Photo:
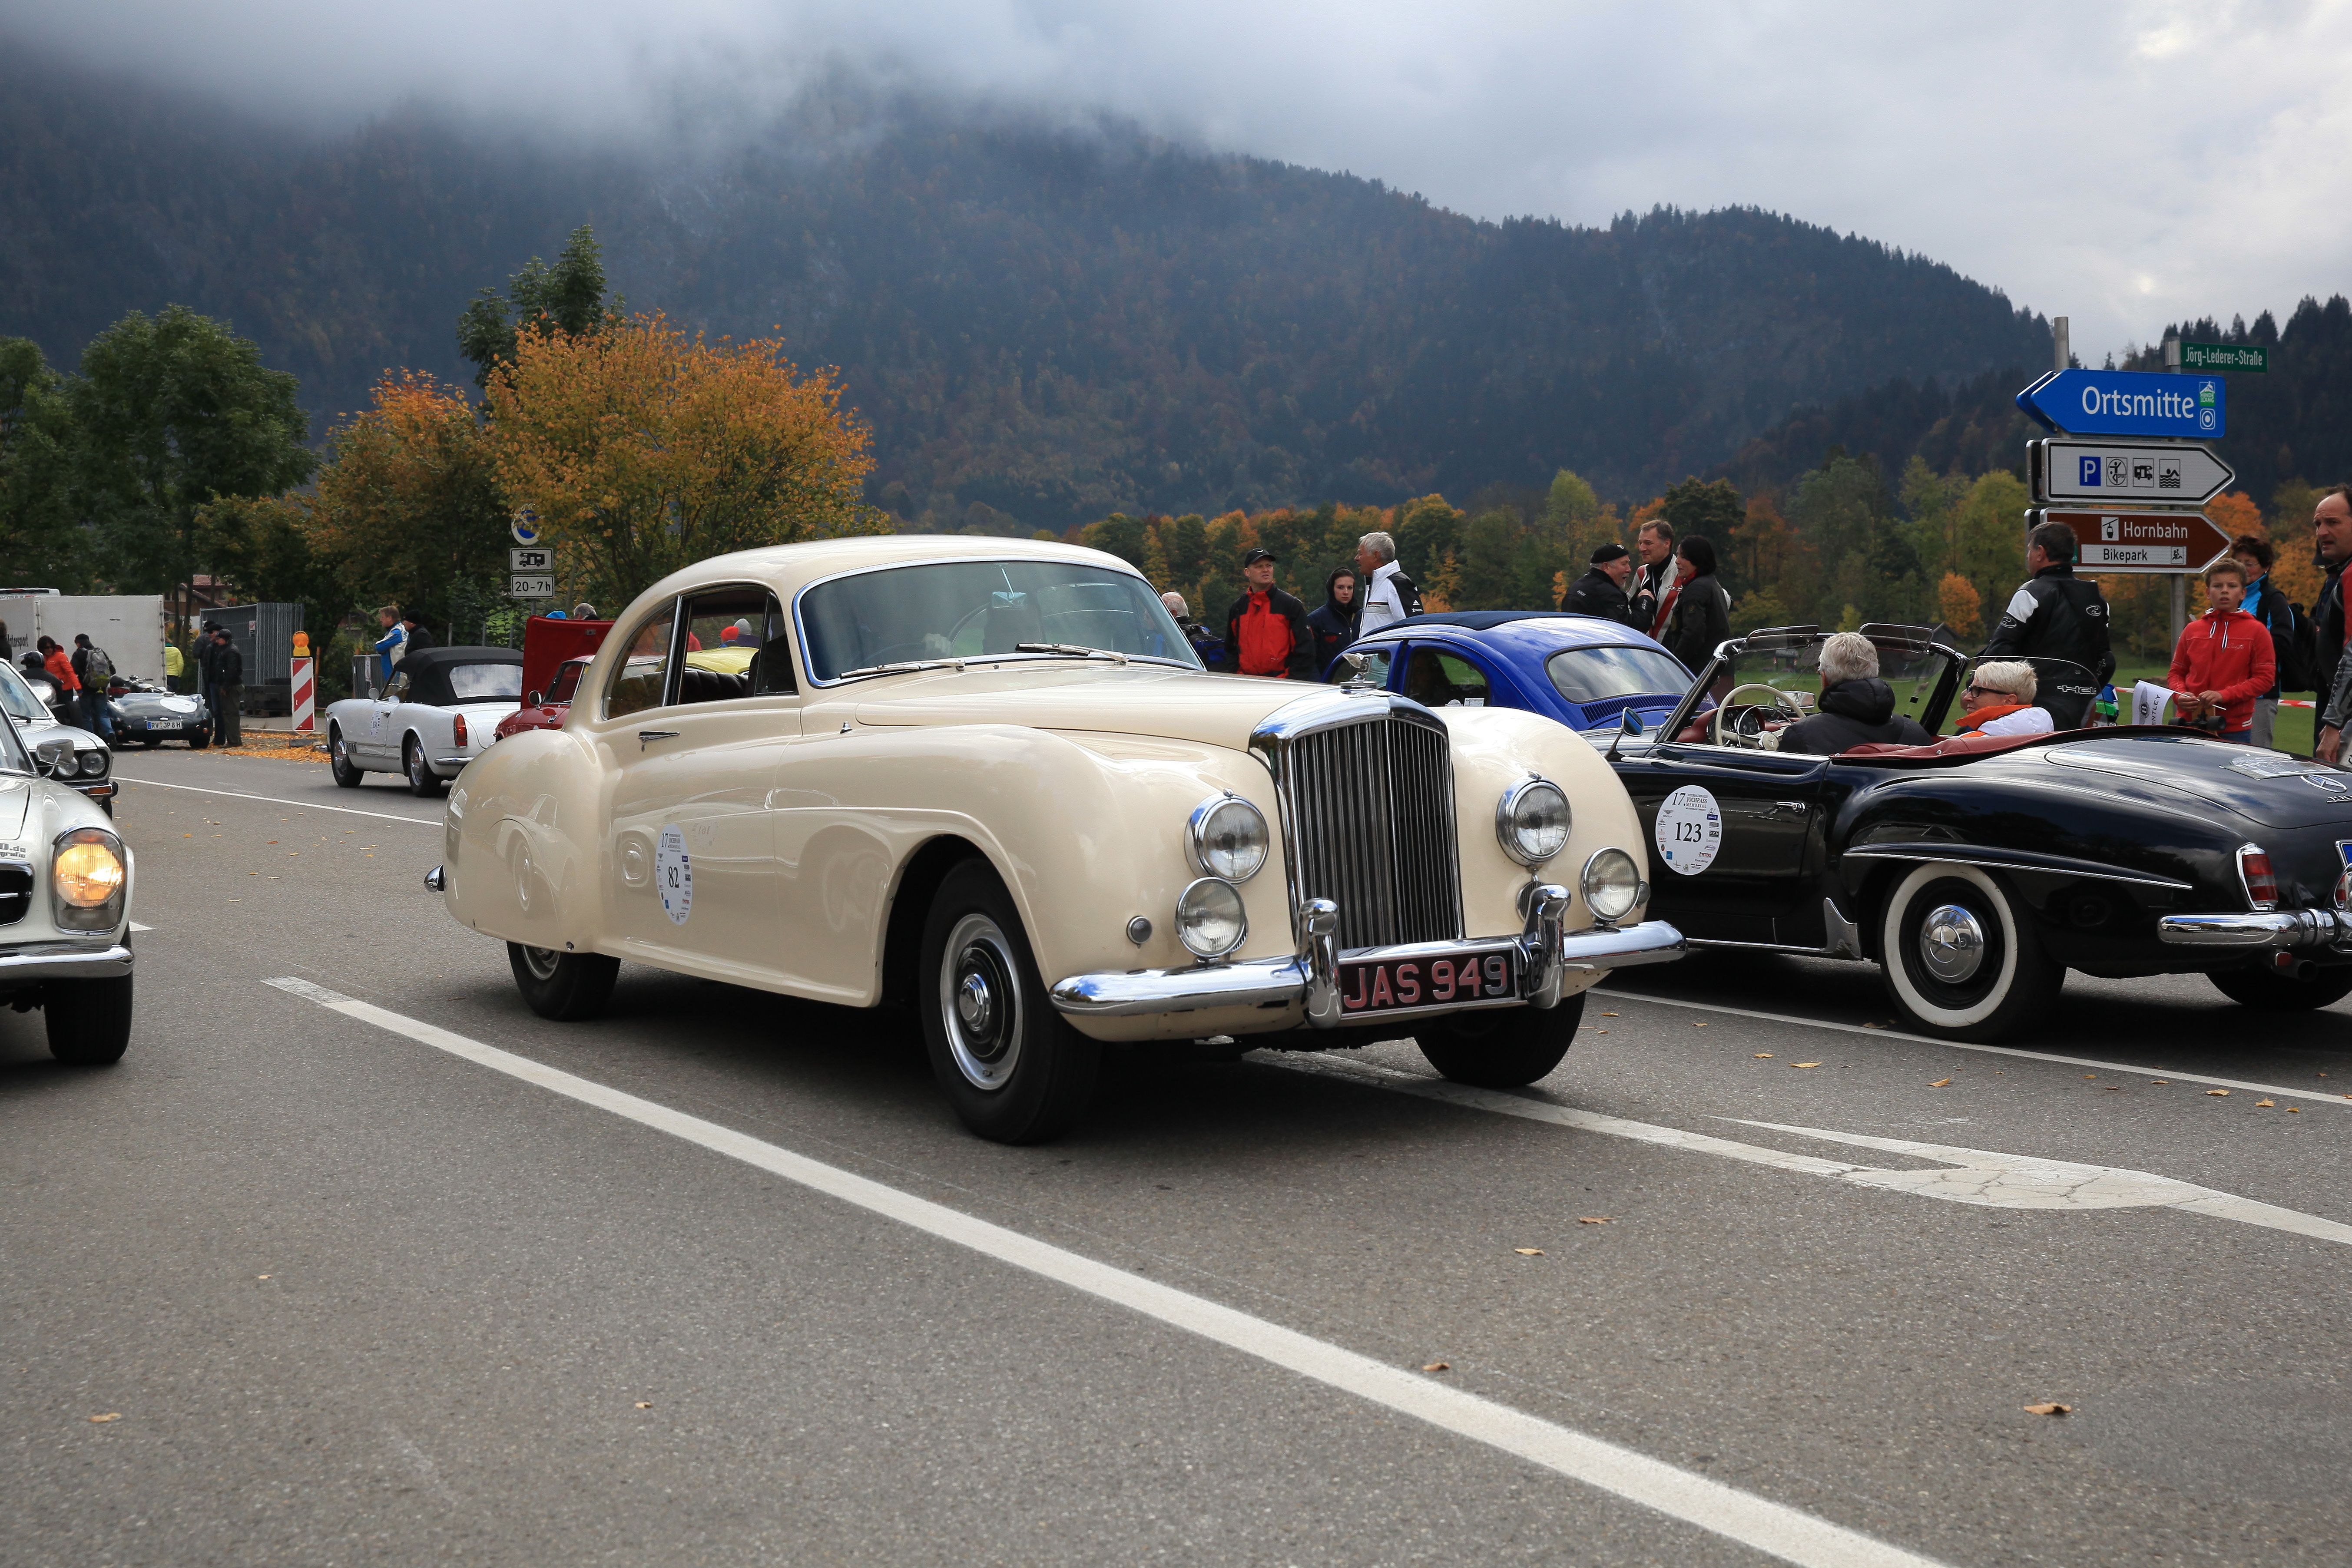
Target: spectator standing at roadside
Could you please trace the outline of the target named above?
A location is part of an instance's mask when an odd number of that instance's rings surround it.
[[[234,747],[241,744],[241,695],[244,672],[242,655],[225,629],[215,633],[216,649],[213,669],[215,702],[214,734],[216,744]]]
[[[108,685],[115,671],[110,656],[92,643],[87,633],[77,633],[69,662],[81,685],[80,706],[82,727],[110,741],[113,734],[108,706]]]
[[[175,694],[183,691],[186,660],[179,644],[167,639],[164,647],[163,661],[166,689]]]
[[[60,706],[68,713],[79,713],[80,683],[65,649],[49,637],[42,636],[37,646],[44,658],[44,668],[60,694]]]
[[[208,710],[212,707],[212,664],[217,653],[217,645],[213,637],[217,627],[207,620],[201,622],[195,643],[194,658],[197,673],[197,695]]]
[[[2036,704],[2051,712],[2055,728],[2084,728],[2092,699],[2116,669],[2110,645],[2108,608],[2097,583],[2074,576],[2075,538],[2064,524],[2044,523],[2029,533],[2025,559],[2031,577],[2015,593],[1982,652],[1984,657],[2047,658],[2069,662],[2082,668],[2085,675],[2065,681],[2064,686],[2089,686],[2084,691],[2064,690],[2055,677],[2042,678]]]
[[[1273,585],[1277,558],[1262,547],[1248,551],[1243,563],[1246,590],[1231,609],[1227,620],[1223,669],[1228,674],[1312,680],[1313,637],[1302,601]]]
[[[2208,568],[2205,577],[2210,611],[2185,628],[2172,659],[2167,685],[2177,694],[2175,706],[2184,723],[2219,716],[2221,739],[2251,745],[2255,699],[2276,685],[2275,654],[2272,636],[2261,622],[2240,608],[2245,583],[2245,569],[2233,558],[2225,558]]]
[[[1214,636],[1192,615],[1187,602],[1181,594],[1171,591],[1161,595],[1161,601],[1192,647],[1205,667],[1217,668],[1222,661],[1222,651],[1218,648]]]
[[[1663,629],[1677,581],[1678,560],[1675,549],[1675,535],[1672,526],[1660,517],[1644,522],[1636,531],[1635,550],[1639,564],[1627,589],[1635,616],[1631,623],[1655,638]]]
[[[1597,548],[1591,556],[1588,572],[1570,585],[1561,600],[1560,610],[1630,626],[1635,623],[1636,612],[1625,587],[1634,576],[1633,558],[1623,545],[1612,541]]]
[[[2267,538],[2249,533],[2233,539],[2230,554],[2245,570],[2245,591],[2240,608],[2266,628],[2272,638],[2277,671],[2277,683],[2254,703],[2252,744],[2263,749],[2272,747],[2277,710],[2283,689],[2305,690],[2312,677],[2299,655],[2298,621],[2305,620],[2270,580],[2269,573],[2276,556]]]
[[[404,654],[407,633],[398,605],[384,605],[378,612],[380,622],[384,633],[373,646],[381,658],[381,679],[386,685],[390,682],[395,665]]]
[[[1670,606],[1662,632],[1653,632],[1694,674],[1703,669],[1721,643],[1729,637],[1729,598],[1717,580],[1717,556],[1710,541],[1700,535],[1685,536],[1676,548],[1677,576],[1667,595]]]
[[[1358,574],[1353,567],[1341,567],[1328,576],[1325,601],[1307,615],[1307,626],[1314,639],[1313,673],[1327,681],[1338,674],[1332,667],[1339,653],[1355,640]]]
[[[2344,730],[2352,718],[2352,660],[2346,660],[2347,623],[2342,577],[2347,561],[2352,561],[2352,486],[2338,485],[2323,497],[2315,507],[2313,519],[2314,539],[2317,559],[2326,574],[2326,582],[2312,612],[2316,633],[2318,690],[2322,695],[2316,752],[2320,759],[2334,765],[2341,761]]]
[[[1392,537],[1385,531],[1375,531],[1360,537],[1356,560],[1360,573],[1357,629],[1358,636],[1368,636],[1397,622],[1423,612],[1423,604],[1416,586],[1401,570]]]
[[[420,622],[413,612],[404,612],[400,620],[404,633],[402,656],[438,645],[429,628]]]

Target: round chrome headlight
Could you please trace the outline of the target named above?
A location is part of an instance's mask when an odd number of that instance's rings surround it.
[[[1568,799],[1559,786],[1539,777],[1531,777],[1507,790],[1497,805],[1496,828],[1503,849],[1515,860],[1533,869],[1557,856],[1567,845],[1573,818]]]
[[[1605,923],[1622,919],[1637,907],[1646,891],[1637,864],[1631,855],[1618,848],[1606,848],[1596,852],[1587,862],[1581,875],[1581,889],[1586,904],[1596,918]]]
[[[1190,883],[1180,895],[1175,911],[1175,926],[1180,940],[1189,951],[1202,958],[1218,958],[1236,949],[1246,936],[1246,915],[1239,891],[1232,883],[1214,877],[1205,877]]]
[[[86,778],[94,778],[104,774],[107,769],[107,754],[101,750],[92,749],[82,753],[79,760],[78,766],[79,776]]]
[[[53,884],[58,897],[67,904],[81,910],[100,907],[120,894],[126,878],[126,869],[115,841],[101,830],[85,829],[68,833],[58,847],[52,862]]]
[[[1271,836],[1265,818],[1253,803],[1227,794],[1204,802],[1193,810],[1188,827],[1192,855],[1200,869],[1210,875],[1235,883],[1245,882],[1262,869],[1267,858]]]

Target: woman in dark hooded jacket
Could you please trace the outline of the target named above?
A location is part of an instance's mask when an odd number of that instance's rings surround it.
[[[1683,563],[1671,610],[1659,639],[1694,674],[1703,669],[1719,644],[1730,636],[1728,596],[1717,580],[1717,555],[1710,542],[1702,536],[1689,535],[1678,542],[1675,549]]]
[[[1356,640],[1358,574],[1352,567],[1342,567],[1328,575],[1325,601],[1307,616],[1307,624],[1314,639],[1313,657],[1318,678],[1331,679],[1333,664],[1340,653]]]

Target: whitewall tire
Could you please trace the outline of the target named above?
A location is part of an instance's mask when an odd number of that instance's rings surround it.
[[[2002,1040],[2047,1013],[2060,988],[2064,971],[2043,955],[2022,904],[2011,887],[1986,868],[1956,862],[1931,862],[1916,867],[1901,879],[1881,909],[1878,933],[1880,959],[1891,998],[1911,1024],[1926,1033],[1978,1042]]]

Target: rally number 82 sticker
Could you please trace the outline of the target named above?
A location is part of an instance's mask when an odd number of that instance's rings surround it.
[[[1697,785],[1686,785],[1671,792],[1661,804],[1655,821],[1654,839],[1661,859],[1675,873],[1694,876],[1708,869],[1719,852],[1722,835],[1722,819],[1718,803],[1709,791]]]
[[[691,863],[681,828],[674,824],[664,828],[657,841],[655,872],[656,886],[665,914],[673,924],[684,925],[689,917],[693,891]]]

